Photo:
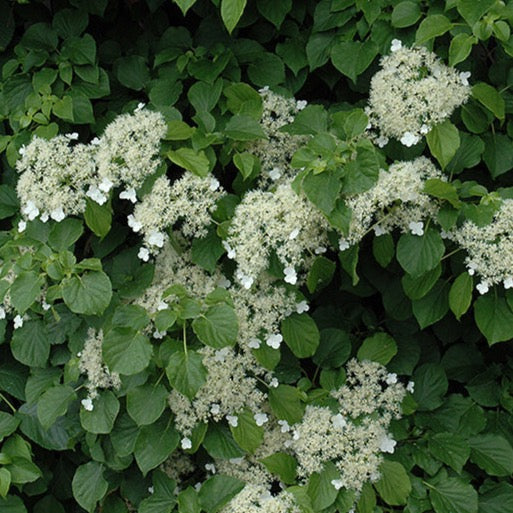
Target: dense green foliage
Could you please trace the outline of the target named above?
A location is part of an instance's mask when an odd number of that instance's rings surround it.
[[[304,513],[332,512],[513,513],[513,291],[497,283],[475,290],[480,280],[465,260],[466,250],[444,234],[470,220],[479,228],[493,224],[504,201],[513,198],[513,35],[513,1],[487,0],[125,0],[0,1],[0,220],[0,292],[7,313],[0,322],[0,511],[46,513],[74,512],[217,513],[244,487],[243,480],[209,470],[204,464],[251,455],[261,446],[266,430],[248,408],[239,411],[238,420],[197,423],[185,445],[167,401],[171,391],[193,400],[209,375],[201,351],[238,347],[243,329],[229,288],[194,296],[177,283],[166,290],[171,307],[150,311],[137,303],[154,280],[155,263],[137,257],[142,238],[126,226],[133,206],[112,193],[102,206],[88,198],[84,213],[56,221],[29,220],[21,231],[22,210],[16,190],[16,163],[34,135],[46,139],[75,131],[86,145],[120,114],[133,112],[140,102],[163,115],[168,129],[160,150],[164,163],[137,191],[139,199],[149,193],[157,176],[179,177],[184,170],[198,177],[215,176],[227,194],[219,200],[206,233],[190,243],[191,262],[210,277],[220,270],[235,283],[236,270],[226,245],[237,206],[263,173],[251,146],[263,138],[261,87],[309,103],[282,132],[305,139],[292,157],[295,191],[303,193],[327,222],[329,247],[324,254],[311,254],[296,286],[273,247],[266,272],[300,300],[307,299],[310,311],[289,312],[278,324],[283,343],[275,339],[251,350],[259,364],[279,380],[279,386],[258,383],[268,395],[266,414],[292,425],[301,421],[308,405],[335,407],[330,392],[343,386],[349,359],[377,361],[415,388],[402,399],[402,418],[391,421],[389,431],[398,444],[380,465],[380,479],[364,485],[359,496],[333,485],[339,476],[332,462],[306,479],[298,477],[296,458],[285,450],[262,458],[263,467],[287,487]],[[370,83],[395,38],[405,46],[423,45],[460,72],[470,71],[471,98],[417,143],[408,147],[393,138],[382,149],[365,137]],[[371,230],[357,243],[339,252],[339,237],[349,232],[351,213],[345,199],[372,189],[382,168],[422,156],[432,159],[444,177],[426,180],[423,192],[441,207],[419,235],[397,229],[377,236]],[[91,409],[79,357],[90,329],[103,330],[103,363],[120,376],[121,384],[99,392]],[[162,465],[172,457],[193,462],[194,466],[178,479]]]

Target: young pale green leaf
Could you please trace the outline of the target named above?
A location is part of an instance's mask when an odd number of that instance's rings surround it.
[[[480,0],[477,2],[474,0],[458,0],[456,3],[457,9],[458,11],[470,27],[471,27],[494,5],[495,1],[493,0]]]
[[[169,151],[166,156],[175,164],[201,177],[206,177],[210,169],[210,163],[204,151],[196,151],[191,148],[183,147],[173,151]]]
[[[140,372],[148,366],[153,353],[153,349],[148,337],[137,332],[131,328],[121,327],[117,327],[112,329],[105,335],[103,343],[103,357],[110,370],[121,374],[130,375]]]
[[[388,504],[394,506],[405,505],[412,488],[409,476],[401,463],[393,461],[384,460],[379,467],[381,478],[374,485],[381,498]]]
[[[285,420],[290,424],[298,422],[302,419],[305,408],[304,404],[301,401],[300,394],[297,388],[287,385],[280,384],[277,388],[273,388],[269,389],[269,403],[272,411],[277,418]]]
[[[251,176],[258,162],[257,158],[249,152],[245,152],[241,153],[235,153],[233,157],[233,161],[235,165],[242,175],[243,179],[246,179]]]
[[[377,362],[386,365],[394,357],[397,352],[397,345],[394,339],[386,333],[378,333],[366,338],[357,353],[357,357],[360,361],[369,360]]]
[[[0,496],[4,498],[5,498],[9,490],[11,482],[11,473],[4,467],[0,469]]]
[[[180,436],[169,419],[165,414],[159,421],[142,427],[136,442],[134,452],[135,459],[140,470],[145,475],[166,460],[179,444]]]
[[[470,455],[470,447],[468,441],[459,434],[445,432],[443,433],[436,433],[429,438],[429,451],[433,456],[449,466],[459,474],[461,474],[462,470]]]
[[[233,477],[218,474],[206,480],[203,484],[199,492],[199,497],[202,508],[206,513],[216,513],[236,495],[244,488],[245,483]]]
[[[467,311],[471,304],[473,288],[473,278],[466,272],[462,272],[455,280],[451,286],[449,293],[449,306],[455,317],[459,320],[463,314]]]
[[[460,479],[451,477],[442,480],[435,485],[429,485],[429,496],[433,507],[436,513],[478,513],[478,496],[476,491],[471,485]]]
[[[242,83],[232,83],[223,90],[223,94],[226,96],[228,109],[234,114],[241,114],[250,116],[258,120],[260,120],[262,113],[262,98],[258,92],[248,84]]]
[[[248,0],[221,0],[221,17],[226,28],[230,34],[231,34],[241,17],[244,11],[247,1]]]
[[[419,276],[432,269],[437,266],[444,253],[445,249],[444,243],[439,233],[432,228],[428,228],[421,237],[409,233],[401,235],[396,250],[397,259],[404,270],[409,274],[413,276]]]
[[[201,509],[198,493],[196,491],[192,486],[188,486],[185,490],[183,490],[179,493],[177,497],[178,505],[178,509],[180,513],[200,513]]]
[[[17,418],[6,412],[0,411],[0,441],[14,432],[18,426],[20,422]]]
[[[117,398],[112,392],[107,390],[99,394],[93,401],[93,409],[90,411],[81,408],[80,413],[80,419],[82,427],[88,432],[96,434],[107,434],[111,432],[116,418],[120,409],[120,404]]]
[[[181,10],[184,16],[185,16],[190,8],[195,4],[197,0],[173,0],[173,2],[177,4]]]
[[[236,343],[238,332],[238,320],[233,308],[226,304],[215,304],[208,309],[205,313],[195,319],[192,323],[192,327],[194,332],[203,343],[212,347],[219,349],[226,346],[232,346]]]
[[[489,345],[504,341],[510,340],[513,332],[513,313],[504,298],[492,293],[487,294],[479,297],[474,303],[474,318],[479,329],[486,338]]]
[[[513,449],[506,439],[498,434],[487,433],[478,435],[469,439],[469,443],[471,448],[471,453],[470,457],[471,461],[487,472],[488,475],[503,477],[511,476],[513,472]]]
[[[412,302],[412,309],[421,329],[431,325],[443,318],[446,314],[449,308],[449,302],[448,298],[449,290],[449,286],[447,282],[439,280],[425,296]]]
[[[419,4],[415,2],[407,0],[399,3],[395,6],[392,12],[391,21],[391,25],[396,28],[403,28],[408,27],[416,23],[421,16],[421,12]]]
[[[293,313],[281,322],[281,332],[286,343],[296,357],[301,358],[306,358],[314,355],[320,341],[320,333],[314,320],[309,315]]]
[[[191,138],[194,133],[195,129],[183,121],[179,120],[172,120],[167,122],[167,131],[164,140],[169,140],[173,141],[180,140],[186,140]]]
[[[127,393],[126,400],[127,411],[131,418],[140,426],[154,423],[162,414],[167,404],[167,398],[169,394],[166,388],[162,385],[155,385],[145,384],[138,387],[130,389]]]
[[[206,382],[207,372],[203,365],[201,356],[193,350],[188,350],[187,353],[181,351],[177,351],[170,356],[168,365],[166,368],[166,373],[170,383],[177,390],[192,400],[201,386]]]
[[[450,204],[458,209],[461,203],[459,199],[457,191],[453,184],[447,182],[439,179],[434,178],[426,180],[424,187],[424,193],[428,194],[436,198],[447,200]]]
[[[469,55],[472,49],[473,45],[477,43],[477,39],[475,36],[464,33],[460,33],[453,38],[449,47],[449,65],[454,66],[459,63],[465,60]]]
[[[444,121],[444,122],[434,126],[427,135],[426,138],[430,151],[440,164],[444,170],[454,156],[460,145],[460,138],[458,130],[449,120]]]
[[[108,483],[103,476],[103,465],[95,461],[91,461],[83,465],[79,466],[75,472],[72,482],[72,486],[73,496],[80,506],[85,509],[88,513],[93,513],[99,500],[103,498],[107,491],[108,487]]]
[[[240,141],[248,141],[257,139],[266,138],[266,136],[259,122],[255,119],[247,115],[235,114],[228,122],[225,127],[224,132],[229,138]]]
[[[453,23],[445,16],[441,14],[434,14],[426,17],[420,24],[416,32],[416,44],[420,45],[438,36],[442,35],[453,28]]]
[[[292,456],[283,452],[278,452],[259,460],[267,469],[270,473],[279,477],[280,481],[286,484],[295,484],[297,474],[296,470],[297,468],[297,460]]]
[[[75,275],[62,281],[62,293],[64,301],[72,312],[88,315],[98,315],[102,314],[109,304],[112,296],[112,286],[109,278],[103,271],[95,271],[91,272],[86,272],[81,275]]]
[[[252,412],[248,410],[245,410],[237,415],[238,421],[235,427],[230,424],[230,430],[234,439],[242,449],[252,454],[262,444],[264,433],[263,427],[257,425]]]
[[[504,99],[496,89],[488,84],[483,82],[479,82],[472,87],[472,96],[494,114],[499,120],[503,120],[505,116],[505,103]]]
[[[43,428],[47,430],[58,418],[66,413],[70,402],[76,398],[75,390],[67,385],[55,385],[42,394],[37,403],[37,416]]]

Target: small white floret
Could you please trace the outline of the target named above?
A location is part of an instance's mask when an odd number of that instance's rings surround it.
[[[215,177],[211,177],[210,180],[210,184],[209,188],[211,191],[215,191],[219,188],[220,184],[220,183]]]
[[[347,424],[346,420],[342,414],[338,413],[338,414],[332,416],[331,418],[331,422],[334,427],[340,429],[344,428]]]
[[[340,490],[343,486],[343,481],[339,479],[330,480],[333,487],[337,490]]]
[[[113,186],[114,185],[112,181],[109,178],[105,177],[104,177],[98,187],[100,190],[106,193],[108,193]]]
[[[107,196],[106,196],[101,192],[99,188],[93,185],[90,185],[88,191],[87,189],[86,196],[87,196],[100,205],[103,205],[107,200]]]
[[[206,471],[211,473],[214,474],[216,473],[216,468],[214,464],[212,463],[209,463],[205,464],[205,469]]]
[[[307,105],[307,101],[305,100],[298,100],[296,103],[296,108],[300,111],[304,109]]]
[[[382,148],[388,144],[389,140],[389,138],[385,136],[381,135],[380,136],[376,138],[376,143],[380,149],[381,148]]]
[[[273,169],[269,171],[269,177],[274,181],[278,180],[281,176],[281,170],[278,168],[273,168]]]
[[[260,340],[256,338],[251,338],[248,342],[248,347],[251,349],[259,349],[261,344]]]
[[[513,287],[513,277],[508,277],[504,279],[503,284],[505,289],[508,289]]]
[[[238,425],[238,417],[233,415],[226,415],[226,419],[229,425],[233,427],[237,427]]]
[[[424,233],[424,223],[421,221],[417,222],[411,221],[408,226],[412,235],[422,236]]]
[[[148,244],[161,248],[164,246],[165,238],[165,237],[164,233],[157,231],[152,231],[149,236],[148,239]]]
[[[291,428],[289,424],[286,420],[278,420],[278,424],[280,425],[280,431],[283,433],[289,432]]]
[[[18,232],[21,233],[26,230],[27,225],[26,221],[22,220],[21,219],[18,223]]]
[[[187,437],[185,437],[181,439],[181,447],[183,450],[187,450],[192,448],[192,440]]]
[[[477,284],[476,288],[479,292],[482,295],[486,294],[489,290],[489,283],[485,280]]]
[[[270,347],[274,349],[279,349],[280,345],[283,340],[283,338],[281,334],[272,334],[268,336],[266,340],[266,344]]]
[[[339,242],[339,250],[343,252],[343,251],[347,250],[350,246],[350,245],[345,239],[341,238]]]
[[[220,413],[220,405],[216,403],[213,403],[210,408],[210,412],[211,414],[216,415]]]
[[[131,214],[127,216],[127,221],[128,225],[133,231],[137,233],[137,232],[141,231],[143,224],[136,220],[135,215]]]
[[[138,258],[144,261],[144,262],[148,262],[150,255],[150,253],[148,249],[144,247],[141,247],[139,250],[138,254]]]
[[[50,217],[57,222],[60,222],[65,219],[66,215],[61,207],[58,208],[50,212]]]
[[[375,234],[375,236],[379,237],[380,236],[385,234],[387,232],[378,224],[376,225],[375,225],[373,229]]]
[[[469,84],[468,79],[470,78],[471,74],[471,73],[467,71],[466,72],[462,72],[459,74],[460,82],[463,84],[461,85],[468,86]]]
[[[33,220],[38,216],[40,212],[38,208],[36,206],[34,202],[29,200],[26,205],[22,210],[23,214],[27,215],[28,219],[32,221]]]
[[[299,314],[309,311],[310,308],[306,300],[302,300],[302,301],[296,304],[296,312]]]
[[[296,239],[300,232],[299,228],[296,228],[290,232],[289,236],[289,240],[293,240]]]
[[[49,216],[48,212],[43,212],[40,217],[40,220],[44,223],[46,223],[48,221],[50,216]]]
[[[16,315],[13,320],[14,325],[14,329],[18,329],[22,327],[23,326],[24,320],[22,316],[18,315]]]
[[[419,137],[412,133],[408,131],[403,134],[403,135],[400,140],[401,143],[405,146],[410,147],[418,143],[420,139]]]
[[[92,411],[94,407],[92,399],[90,397],[86,397],[88,398],[82,399],[81,403],[85,410],[88,411]]]
[[[256,425],[260,427],[267,423],[269,419],[267,414],[263,413],[256,413],[258,414],[254,414],[254,419],[256,423]]]
[[[293,268],[289,266],[285,267],[284,272],[285,278],[284,276],[284,281],[293,285],[296,284],[297,280],[297,274],[294,268]]]
[[[223,240],[222,243],[223,246],[227,253],[227,257],[230,259],[234,259],[236,256],[236,254],[235,249],[232,248],[228,242]]]
[[[406,389],[408,392],[413,393],[414,393],[414,383],[413,381],[409,381],[407,384]]]
[[[163,339],[167,333],[168,332],[164,331],[155,330],[153,333],[153,338],[158,339]]]
[[[380,444],[380,448],[381,452],[394,453],[397,442],[390,437],[386,436],[381,440]]]
[[[129,200],[130,202],[135,204],[137,201],[137,197],[136,192],[134,188],[130,188],[125,190],[120,193],[119,198],[122,199]]]
[[[269,387],[273,388],[277,388],[279,386],[279,382],[277,378],[275,377],[273,377],[270,382],[269,385]]]
[[[6,318],[6,314],[5,310],[1,305],[0,308],[0,319],[4,319]]]
[[[398,380],[397,378],[397,374],[395,373],[389,373],[386,378],[385,380],[386,384],[390,385],[392,384],[396,384]]]
[[[402,48],[402,44],[401,40],[397,39],[393,39],[391,42],[391,49],[390,47],[391,52],[395,52],[401,49]]]

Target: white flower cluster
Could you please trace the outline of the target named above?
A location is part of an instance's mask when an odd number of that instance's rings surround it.
[[[222,513],[300,513],[300,509],[296,503],[293,495],[289,492],[285,491],[273,496],[265,486],[256,484],[246,484],[243,490],[236,495],[227,505],[219,511]]]
[[[208,225],[212,223],[211,214],[216,209],[216,202],[224,195],[218,181],[212,177],[202,178],[186,171],[183,176],[172,184],[165,175],[158,177],[150,192],[144,196],[143,200],[135,206],[134,213],[128,216],[128,224],[134,232],[141,232],[144,236],[144,249],[148,251],[141,254],[157,253],[162,247],[167,239],[166,229],[181,220],[180,230],[185,237],[202,237],[206,235]]]
[[[148,175],[153,174],[160,163],[159,155],[161,138],[166,134],[166,124],[161,113],[138,109],[132,114],[122,114],[107,126],[103,135],[100,139],[95,138],[89,145],[79,144],[70,145],[79,137],[76,133],[54,137],[49,140],[36,137],[27,145],[20,149],[21,158],[17,161],[16,168],[20,174],[17,189],[25,219],[32,220],[38,218],[45,222],[50,218],[58,222],[70,215],[82,214],[85,210],[87,197],[102,205],[107,201],[110,188],[123,185],[126,190],[121,193],[121,197],[136,202],[135,188],[139,187]],[[19,231],[23,231],[27,225],[22,220]]]
[[[354,490],[358,493],[366,482],[379,480],[379,469],[383,452],[394,452],[395,442],[388,433],[388,427],[392,418],[400,418],[400,404],[406,393],[405,387],[396,380],[395,375],[388,374],[385,367],[375,362],[352,359],[347,365],[347,382],[341,389],[332,392],[332,396],[338,400],[339,408],[336,413],[327,407],[308,405],[301,422],[293,426],[290,447],[298,459],[298,474],[305,479],[313,472],[321,471],[325,462],[332,461],[340,473],[340,477],[331,482],[336,489],[344,488]]]
[[[505,289],[513,287],[513,199],[505,199],[489,225],[479,226],[469,220],[465,221],[462,225],[450,231],[447,236],[467,251],[466,264],[470,275],[478,274],[481,279],[476,288],[481,294],[485,294],[493,284],[502,283]]]
[[[403,232],[408,232],[418,235],[422,235],[424,226],[423,221],[427,218],[434,218],[439,210],[439,203],[423,192],[425,181],[434,178],[445,180],[442,174],[433,164],[430,160],[424,157],[420,157],[412,161],[397,162],[390,166],[388,171],[380,170],[378,181],[371,189],[360,194],[348,198],[345,203],[352,211],[349,233],[340,240],[340,249],[344,250],[357,243],[373,228],[376,235],[388,233],[397,227]]]
[[[86,205],[86,190],[94,176],[95,170],[95,147],[81,144],[70,145],[72,138],[62,135],[48,140],[36,137],[27,146],[22,149],[21,156],[16,165],[17,171],[21,174],[17,186],[17,192],[25,219],[32,220],[38,218],[45,222],[50,218],[60,221],[69,215],[76,215],[84,212]]]
[[[305,252],[312,254],[319,248],[328,245],[327,234],[329,226],[322,214],[301,194],[296,194],[289,183],[283,183],[276,188],[275,192],[268,192],[256,189],[248,192],[237,207],[229,228],[226,244],[228,255],[237,262],[236,278],[248,290],[268,267],[271,253],[275,252],[280,262],[284,267],[284,280],[292,285],[297,282],[297,274],[305,263]]]
[[[87,378],[86,386],[88,391],[88,398],[82,401],[85,408],[91,410],[92,408],[92,400],[98,396],[98,389],[117,388],[121,385],[120,377],[118,373],[110,371],[103,361],[102,355],[103,333],[101,329],[98,333],[91,327],[88,331],[83,350],[79,354],[79,369],[82,374],[86,374]]]
[[[306,106],[306,101],[297,101],[293,98],[285,98],[266,87],[259,90],[263,103],[263,109],[260,124],[267,138],[253,142],[248,147],[248,151],[260,159],[262,173],[260,177],[260,186],[265,187],[292,178],[298,172],[289,165],[294,153],[309,139],[304,136],[291,135],[285,132],[281,132],[280,128],[293,122],[297,113]]]
[[[185,437],[189,436],[194,426],[200,422],[206,422],[210,419],[217,421],[227,417],[233,426],[237,424],[237,413],[247,407],[257,415],[261,411],[266,395],[257,388],[257,382],[249,370],[253,368],[253,360],[245,355],[236,353],[234,349],[228,347],[218,350],[208,347],[204,347],[198,351],[203,357],[203,363],[208,373],[206,381],[200,388],[192,401],[174,389],[169,396],[169,405],[175,416],[176,427]]]
[[[372,128],[377,128],[380,134],[376,141],[381,146],[387,143],[388,137],[394,137],[407,146],[411,146],[419,142],[422,137],[430,131],[433,126],[447,119],[457,107],[467,101],[470,94],[470,88],[468,82],[469,73],[461,72],[442,63],[436,54],[423,47],[404,48],[400,42],[394,39],[391,55],[382,57],[381,62],[382,69],[373,76],[370,88],[368,114]]]

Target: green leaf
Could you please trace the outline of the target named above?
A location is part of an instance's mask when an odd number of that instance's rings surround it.
[[[437,265],[435,268],[417,277],[406,274],[401,278],[401,282],[404,292],[410,299],[415,300],[421,299],[423,297],[431,290],[439,278],[442,270],[441,265]]]
[[[435,485],[429,485],[429,494],[432,505],[436,513],[477,513],[478,509],[478,495],[474,488],[469,484],[458,478],[449,478],[443,479]]]
[[[48,243],[54,250],[59,251],[66,250],[71,246],[79,239],[83,232],[83,225],[80,220],[72,218],[67,218],[60,222],[53,225],[48,237]]]
[[[247,2],[247,0],[221,0],[221,17],[226,28],[231,35],[233,30],[237,24],[243,13]]]
[[[233,308],[226,304],[217,304],[212,306],[203,314],[192,322],[192,327],[194,332],[203,343],[210,346],[218,349],[227,346],[232,346],[237,342],[238,328],[238,321],[237,316]]]
[[[472,301],[473,283],[473,279],[467,272],[463,272],[454,281],[449,292],[449,306],[455,317],[459,320],[464,313],[468,310]]]
[[[89,229],[96,235],[101,238],[105,237],[110,232],[112,221],[112,211],[109,203],[101,205],[87,198],[86,203],[86,209],[84,215],[85,222]]]
[[[215,459],[228,459],[242,457],[244,453],[234,440],[229,430],[224,425],[209,423],[208,430],[203,441],[203,446],[210,456]]]
[[[126,87],[138,91],[142,90],[150,80],[149,70],[145,60],[142,56],[135,55],[118,58],[114,64],[115,75],[119,82]]]
[[[86,33],[83,37],[71,37],[66,39],[63,44],[61,49],[62,57],[68,60],[75,65],[88,65],[86,64],[94,65],[96,60],[96,43],[92,36]]]
[[[88,315],[98,315],[102,314],[109,304],[112,296],[112,286],[109,278],[104,272],[100,271],[84,272],[81,276],[75,275],[62,281],[62,293],[64,301],[72,312]]]
[[[348,360],[352,350],[351,340],[347,332],[336,328],[327,328],[320,331],[320,344],[313,358],[314,363],[315,363],[323,368],[338,368]]]
[[[197,0],[173,0],[173,2],[177,4],[181,10],[184,16],[185,16],[190,8],[195,4]]]
[[[381,477],[374,485],[381,498],[389,505],[397,506],[405,504],[412,489],[412,487],[409,476],[401,463],[393,461],[384,460],[380,465],[379,470]]]
[[[304,179],[302,183],[302,187],[308,199],[326,215],[330,214],[334,209],[342,186],[340,179],[335,173],[329,171],[318,174],[309,173]]]
[[[62,39],[67,39],[65,38],[80,36],[83,31],[87,28],[89,20],[87,12],[79,9],[62,9],[55,13],[52,22],[52,27]]]
[[[192,243],[191,254],[191,261],[197,265],[212,273],[215,271],[217,262],[221,256],[225,251],[222,245],[221,239],[218,236],[214,230],[210,230],[205,237],[194,239]]]
[[[474,303],[474,317],[477,325],[482,334],[486,337],[489,345],[504,341],[510,340],[513,327],[513,313],[504,298],[492,293],[490,293],[478,298]]]
[[[490,8],[495,3],[494,0],[480,0],[476,2],[475,0],[457,0],[456,5],[458,11],[471,28]]]
[[[449,466],[459,474],[461,474],[462,470],[470,455],[470,448],[469,444],[461,435],[454,433],[445,433],[436,433],[429,438],[429,451],[433,456]]]
[[[17,418],[5,412],[0,411],[0,441],[14,432],[18,426],[20,422]]]
[[[199,498],[197,493],[191,485],[184,490],[179,493],[177,498],[178,502],[178,509],[180,513],[200,513],[201,508],[199,502]]]
[[[11,482],[11,473],[5,468],[0,468],[0,496],[4,498],[5,498],[9,490]]]
[[[268,392],[270,406],[273,413],[278,419],[286,420],[290,425],[300,421],[303,416],[305,408],[301,401],[300,394],[297,388],[287,385],[280,384],[277,388],[270,388]]]
[[[437,198],[447,200],[450,204],[456,208],[458,208],[461,203],[459,199],[457,191],[453,184],[436,178],[426,180],[424,186],[424,190],[423,192]]]
[[[449,308],[449,299],[448,301],[449,286],[447,282],[440,280],[434,286],[425,296],[412,302],[412,306],[413,312],[421,328],[422,329],[442,319],[446,314]]]
[[[166,460],[179,444],[180,436],[167,416],[162,416],[160,421],[146,426],[142,427],[136,442],[134,454],[137,464],[144,476],[152,469],[156,467]]]
[[[342,192],[346,194],[357,194],[370,189],[376,184],[379,175],[380,163],[377,153],[373,145],[363,141],[358,144],[356,158],[348,162],[344,168],[345,174]]]
[[[386,365],[394,357],[397,352],[397,345],[394,339],[386,333],[377,333],[365,339],[358,351],[357,356],[360,361],[369,360],[377,362]]]
[[[284,64],[281,58],[276,54],[269,52],[258,52],[258,58],[248,66],[248,74],[251,82],[260,87],[265,87],[266,85],[270,87],[284,83],[286,77]]]
[[[16,193],[12,188],[7,185],[0,185],[0,219],[4,219],[9,217],[13,215],[17,212],[19,208],[19,204],[18,199]]]
[[[188,349],[188,352],[177,351],[171,355],[166,371],[169,381],[174,388],[187,397],[192,400],[201,386],[206,382],[207,372],[202,362],[202,357],[194,351]]]
[[[167,122],[167,131],[164,140],[169,140],[173,141],[178,140],[186,140],[191,138],[195,131],[195,129],[184,122],[180,120],[172,120]]]
[[[419,45],[445,33],[453,28],[453,24],[446,16],[439,14],[427,16],[420,24],[416,32],[416,44]]]
[[[107,491],[108,487],[108,483],[103,476],[103,465],[95,461],[91,461],[83,465],[79,466],[75,472],[72,482],[72,486],[73,496],[80,506],[90,513],[95,510],[97,502],[103,498]]]
[[[438,232],[429,227],[422,236],[410,234],[402,234],[397,245],[397,259],[404,270],[409,274],[413,276],[419,276],[432,269],[437,266],[443,255],[445,250],[444,243]]]
[[[241,448],[249,453],[253,454],[263,441],[264,431],[263,427],[257,426],[252,412],[248,410],[245,410],[237,415],[238,420],[236,428],[230,425],[230,430],[234,439]]]
[[[166,388],[162,385],[155,385],[146,384],[130,389],[127,394],[126,399],[127,412],[139,427],[140,426],[154,423],[162,414],[167,404],[167,398],[169,394]]]
[[[449,65],[454,66],[459,63],[465,60],[469,55],[472,49],[473,45],[477,43],[477,40],[475,36],[464,33],[460,33],[455,36],[452,40],[450,44],[449,51]]]
[[[327,462],[320,473],[316,472],[312,473],[308,482],[308,493],[315,511],[320,511],[332,505],[335,501],[339,492],[330,481],[340,479],[340,473],[332,462]]]
[[[495,134],[491,133],[484,136],[485,146],[483,154],[483,159],[490,172],[490,174],[494,179],[512,169],[513,167],[513,141],[505,134]]]
[[[396,28],[403,28],[408,27],[415,24],[421,16],[421,12],[419,4],[411,1],[403,1],[395,6],[392,12],[391,21],[391,25]]]
[[[48,429],[58,418],[66,413],[70,402],[76,398],[75,390],[67,385],[57,385],[50,388],[42,394],[37,403],[37,415],[40,422],[44,429]]]
[[[112,319],[112,326],[132,328],[134,330],[142,330],[148,327],[150,320],[146,310],[142,307],[134,304],[120,304],[115,310]]]
[[[343,74],[350,78],[354,83],[361,73],[367,69],[377,55],[379,50],[378,46],[373,41],[369,40],[365,42],[349,41],[339,42],[332,47],[331,52],[331,60],[334,67]]]
[[[328,114],[325,108],[321,105],[308,105],[302,110],[298,112],[294,118],[294,121],[288,125],[286,125],[280,130],[293,135],[308,135],[323,134],[327,131],[328,125]]]
[[[153,349],[148,337],[130,328],[121,327],[117,327],[112,329],[105,335],[103,343],[103,355],[105,362],[111,371],[127,375],[137,374],[147,367],[152,356]]]
[[[297,473],[296,471],[297,467],[297,460],[292,456],[283,452],[277,452],[260,460],[260,461],[267,469],[270,473],[279,477],[280,481],[286,484],[295,484]]]
[[[511,484],[504,482],[500,482],[491,487],[487,487],[486,492],[479,494],[479,513],[503,513],[507,511],[513,511],[513,487]]]
[[[447,391],[448,387],[448,381],[444,370],[441,365],[434,363],[425,363],[416,369],[412,378],[415,384],[413,396],[420,410],[433,410],[439,407],[443,402],[443,397]]]
[[[88,411],[81,407],[80,414],[80,421],[83,428],[90,433],[99,434],[107,434],[111,432],[116,418],[120,409],[120,403],[114,394],[110,391],[102,391],[93,401],[93,411]]]
[[[11,302],[18,313],[23,314],[34,302],[40,295],[43,281],[34,271],[25,271],[18,275],[13,282],[10,288],[10,294]]]
[[[269,21],[278,29],[279,29],[285,18],[287,14],[291,11],[293,4],[292,0],[282,0],[279,2],[272,0],[257,0],[257,8],[259,12],[263,17]]]
[[[499,120],[503,120],[505,116],[505,103],[504,99],[496,89],[488,84],[483,82],[479,82],[472,87],[472,96],[494,114]]]
[[[310,293],[320,290],[329,285],[335,273],[336,265],[334,262],[322,256],[320,256],[315,259],[308,272],[306,284]]]
[[[209,161],[204,151],[195,151],[194,149],[184,147],[174,151],[169,151],[166,156],[175,164],[201,177],[205,177],[209,174],[210,165]]]
[[[493,476],[506,477],[510,476],[513,472],[513,449],[506,439],[498,434],[486,433],[470,438],[469,442],[471,449],[471,461],[476,464],[488,474]]]
[[[309,315],[293,313],[281,322],[281,332],[286,343],[296,357],[301,358],[306,358],[314,355],[320,342],[320,333],[314,320]]]
[[[23,326],[15,330],[12,335],[11,348],[13,356],[20,362],[30,367],[45,367],[50,353],[50,340],[47,325],[38,319],[28,321],[24,322]]]
[[[252,117],[245,115],[235,114],[228,122],[225,127],[224,132],[231,139],[242,141],[248,141],[261,138],[267,138],[262,127],[258,121]]]
[[[199,497],[202,508],[207,513],[216,513],[236,495],[244,488],[245,483],[233,477],[222,475],[215,475],[204,482],[199,492]]]
[[[226,105],[232,114],[242,114],[250,116],[258,120],[260,120],[262,113],[262,98],[257,91],[247,84],[243,83],[233,83],[224,88],[223,93],[227,100]]]
[[[444,170],[454,156],[460,145],[460,139],[458,129],[449,121],[447,120],[442,123],[434,126],[427,135],[426,138],[429,148],[432,154],[438,161]]]
[[[66,95],[56,101],[52,107],[52,111],[54,115],[65,121],[74,122],[73,113],[73,101],[71,96]]]
[[[374,257],[381,267],[386,268],[391,262],[395,254],[395,247],[393,237],[389,234],[384,234],[373,238],[373,243],[372,249]]]
[[[258,160],[255,156],[248,152],[241,153],[235,153],[233,157],[233,161],[235,165],[240,172],[244,180],[251,176],[258,164]]]

